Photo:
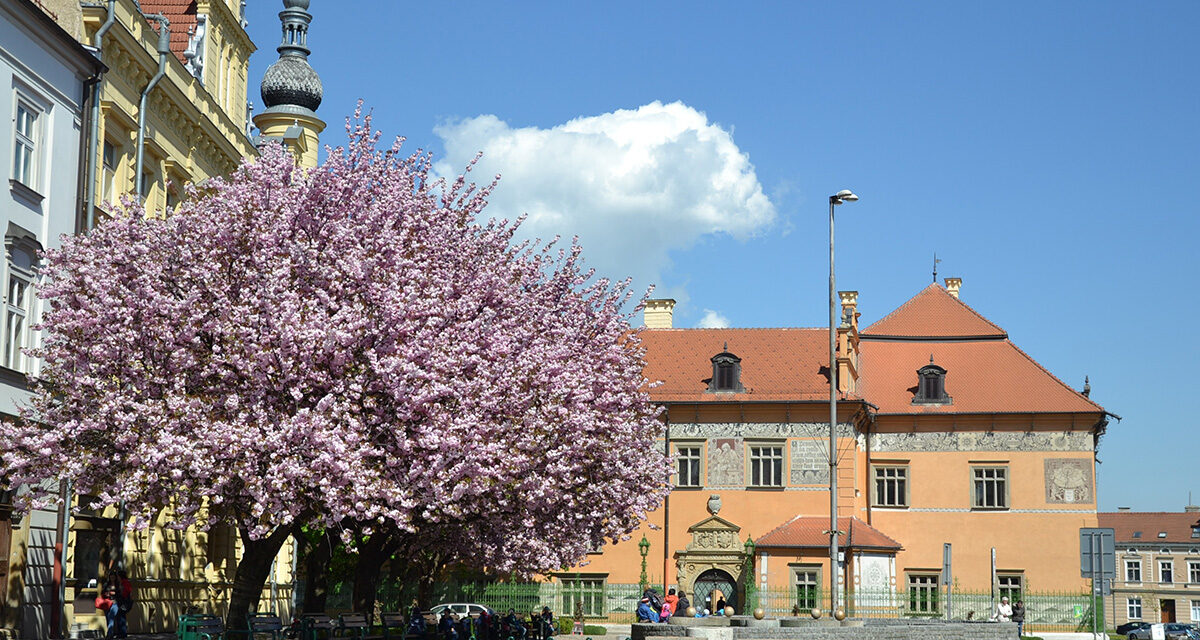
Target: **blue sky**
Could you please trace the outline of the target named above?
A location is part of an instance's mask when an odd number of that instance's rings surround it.
[[[963,277],[962,299],[1005,329],[1020,347],[1076,389],[1089,374],[1095,399],[1125,420],[1111,425],[1098,453],[1101,509],[1181,510],[1193,490],[1200,501],[1195,411],[1189,402],[1200,346],[1197,336],[1196,242],[1200,234],[1200,85],[1197,81],[1199,2],[916,3],[704,3],[700,2],[506,3],[313,0],[310,61],[323,78],[327,144],[342,141],[342,123],[360,97],[374,110],[378,128],[436,152],[444,171],[458,171],[476,150],[488,151],[480,172],[505,174],[493,203],[496,215],[530,214],[530,233],[579,235],[592,264],[611,277],[630,276],[680,300],[675,326],[726,322],[734,326],[825,326],[827,319],[827,195],[849,187],[863,199],[838,209],[838,289],[858,289],[864,322],[877,320],[931,282],[932,254],[940,256],[939,276]],[[252,87],[276,56],[279,2],[255,0],[249,6],[250,33],[260,49],[251,62]]]

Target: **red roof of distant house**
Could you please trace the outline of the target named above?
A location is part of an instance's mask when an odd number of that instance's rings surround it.
[[[828,332],[824,329],[800,328],[764,328],[760,329],[650,329],[642,331],[641,336],[647,351],[644,374],[649,381],[663,383],[650,390],[652,400],[659,402],[791,401],[796,402],[828,400],[829,389],[828,366]],[[741,381],[746,393],[707,393],[708,381],[713,375],[712,357],[727,350],[741,359]]]
[[[186,63],[183,53],[187,50],[190,37],[197,24],[197,0],[142,0],[140,4],[144,13],[162,13],[170,22],[170,49],[180,61]],[[151,24],[158,26],[156,21],[150,20]]]
[[[1114,529],[1115,541],[1119,544],[1145,544],[1179,543],[1200,545],[1200,535],[1193,535],[1193,531],[1200,531],[1200,512],[1146,512],[1121,511],[1097,513],[1099,527],[1110,527]],[[1164,537],[1159,537],[1161,533],[1166,533]]]
[[[756,545],[760,547],[820,548],[829,546],[829,517],[798,515],[756,540]],[[848,548],[892,549],[896,550],[903,549],[901,544],[856,517],[839,517],[837,529],[847,534],[841,539],[843,547]]]
[[[934,283],[861,333],[858,394],[879,407],[880,414],[1031,413],[1095,413],[1104,411],[1101,407],[1050,373],[1009,340],[1005,331]],[[912,404],[918,381],[917,370],[931,363],[931,356],[933,363],[945,369],[945,390],[952,400],[947,405]]]
[[[988,320],[937,284],[931,284],[911,299],[883,318],[861,331],[862,336],[914,338],[960,338],[979,337],[1004,338],[1008,335],[1003,329]]]

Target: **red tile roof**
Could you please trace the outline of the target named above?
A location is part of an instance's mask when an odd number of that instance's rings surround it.
[[[798,328],[766,328],[762,329],[648,329],[640,333],[648,354],[644,373],[647,379],[663,383],[651,389],[652,399],[659,402],[791,401],[795,402],[828,400],[828,333],[826,329]],[[741,381],[746,393],[706,393],[713,370],[711,358],[726,350],[742,359]]]
[[[181,62],[187,63],[182,53],[187,49],[192,30],[197,26],[197,0],[142,0],[140,4],[144,12],[149,14],[160,13],[167,17],[170,22],[170,46],[171,50]],[[150,20],[157,31],[158,25],[156,21]]]
[[[756,545],[760,547],[820,548],[829,546],[829,516],[812,516],[798,515],[756,540]],[[901,544],[856,517],[838,517],[838,530],[847,533],[840,540],[845,548],[901,550]]]
[[[1075,412],[1093,413],[1102,412],[1102,408],[1051,374],[1007,339],[971,341],[861,341],[860,350],[858,394],[879,407],[880,414],[913,414]],[[931,354],[935,364],[945,369],[945,390],[952,402],[945,405],[912,405],[918,381],[917,370],[929,363]]]
[[[1122,511],[1097,513],[1099,526],[1113,528],[1117,544],[1149,544],[1178,543],[1200,545],[1200,537],[1193,537],[1193,527],[1200,527],[1200,512],[1143,512]],[[1159,533],[1166,533],[1165,537],[1159,537]],[[1133,535],[1140,531],[1139,537]]]
[[[982,337],[1003,338],[1008,336],[1003,329],[988,320],[937,284],[931,284],[911,299],[883,318],[872,324],[861,332],[865,336],[916,338],[920,337],[947,338]]]

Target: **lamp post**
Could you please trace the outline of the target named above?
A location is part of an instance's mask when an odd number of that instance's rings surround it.
[[[838,508],[837,485],[837,394],[838,390],[836,348],[836,330],[834,250],[834,207],[845,202],[853,202],[859,199],[854,193],[848,190],[842,190],[829,197],[829,359],[830,393],[829,455],[830,511],[830,611],[832,615],[838,610],[838,578],[839,532],[837,528],[837,512]]]
[[[745,555],[746,555],[744,572],[745,588],[745,598],[742,607],[743,614],[756,610],[755,593],[754,556],[756,545],[752,538],[748,535],[746,542],[744,544]]]
[[[650,546],[650,543],[644,534],[642,539],[638,544],[640,554],[642,559],[641,564],[640,586],[644,593],[648,586],[647,567],[647,557]]]

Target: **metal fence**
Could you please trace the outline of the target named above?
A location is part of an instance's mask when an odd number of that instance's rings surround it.
[[[591,584],[546,582],[435,583],[430,602],[466,602],[482,604],[503,613],[511,608],[523,616],[547,606],[558,616],[572,617],[576,602],[584,602],[588,621],[626,623],[635,621],[637,607],[642,591],[640,585],[597,582]],[[909,591],[852,591],[843,598],[848,616],[862,618],[916,618],[969,620],[987,620],[995,610],[995,600],[990,592],[940,588],[935,590]],[[1025,591],[1013,596],[1023,600],[1026,607],[1026,630],[1031,631],[1062,632],[1086,631],[1092,615],[1092,602],[1087,593]],[[828,593],[819,588],[754,588],[741,608],[748,612],[761,606],[769,617],[808,615],[811,608],[828,608]],[[405,610],[416,594],[412,586],[385,582],[379,589],[380,606],[385,610]],[[350,610],[350,584],[332,584],[327,603],[328,612]],[[662,593],[662,585],[651,584]]]

